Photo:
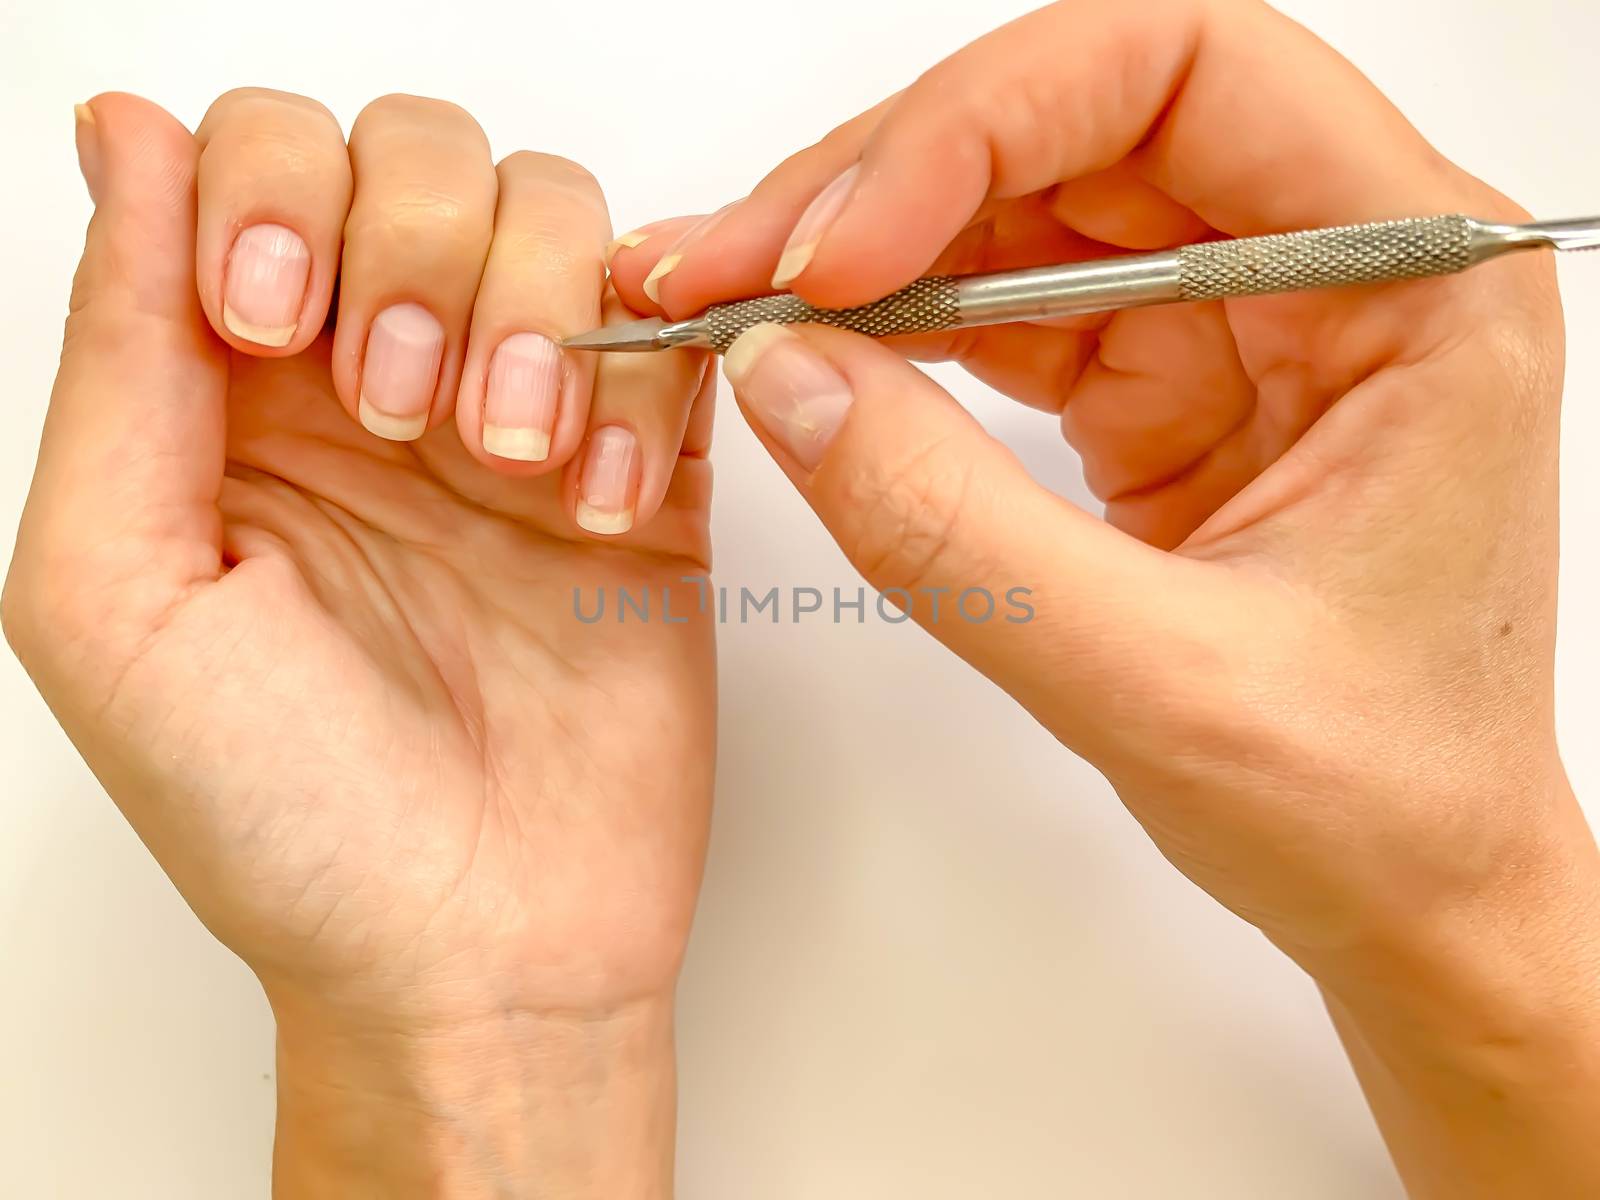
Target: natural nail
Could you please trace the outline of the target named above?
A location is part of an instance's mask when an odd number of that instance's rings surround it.
[[[444,347],[444,331],[435,317],[419,304],[401,304],[382,310],[371,326],[362,371],[359,408],[360,422],[373,434],[392,441],[411,441],[420,437],[426,429]]]
[[[303,239],[293,230],[278,224],[259,224],[243,230],[235,240],[225,268],[223,323],[228,330],[243,339],[268,348],[286,346],[295,334],[309,276],[312,255]]]
[[[690,247],[710,234],[735,207],[743,200],[728,204],[692,225],[660,260],[641,285],[645,293],[655,303],[660,304],[660,282],[680,265]]]
[[[808,268],[822,240],[851,198],[861,171],[861,165],[857,163],[844,172],[817,196],[799,220],[784,250],[772,282],[775,289],[785,289]]]
[[[609,269],[617,254],[623,249],[633,249],[638,247],[648,240],[651,235],[643,231],[634,231],[622,235],[612,241],[604,249],[604,261]]]
[[[560,348],[550,338],[534,333],[520,333],[507,338],[496,350],[490,364],[483,419],[482,442],[484,449],[499,458],[529,462],[544,462],[549,454],[563,380],[563,358]]]
[[[668,253],[661,258],[642,284],[642,288],[647,297],[655,303],[660,304],[660,285],[662,280],[682,262],[682,255],[678,253]]]
[[[724,359],[724,370],[756,424],[807,472],[817,470],[829,445],[845,421],[854,398],[847,380],[803,338],[780,325],[766,324],[753,327],[734,342]]]
[[[624,534],[632,528],[636,503],[638,446],[636,436],[629,430],[616,426],[605,426],[592,435],[582,472],[576,514],[577,523],[588,532],[604,535]]]
[[[98,125],[91,108],[86,104],[75,104],[75,143],[81,171],[93,202],[98,203],[101,178],[102,160]]]

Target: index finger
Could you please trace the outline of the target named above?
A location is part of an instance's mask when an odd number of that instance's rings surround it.
[[[1445,162],[1371,83],[1328,45],[1258,0],[1074,0],[1038,11],[974,43],[923,76],[862,136],[854,154],[808,152],[789,163],[684,258],[662,296],[671,311],[685,314],[728,296],[727,286],[763,276],[824,307],[845,307],[870,302],[926,274],[950,243],[990,201],[1025,196],[1129,162],[1139,177],[1216,229],[1239,236],[1442,211],[1488,191]]]

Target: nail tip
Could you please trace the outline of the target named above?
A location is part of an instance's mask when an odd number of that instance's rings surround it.
[[[772,286],[779,290],[786,290],[809,267],[817,248],[817,243],[810,243],[785,251],[781,258],[772,280]]]
[[[638,231],[634,231],[620,236],[608,243],[604,252],[604,258],[608,268],[616,256],[622,249],[635,249],[648,240],[649,235]]]
[[[632,512],[616,513],[605,512],[582,501],[577,504],[575,515],[576,523],[587,532],[602,536],[616,536],[630,532],[634,522]]]
[[[858,161],[848,168],[816,196],[797,223],[782,254],[773,279],[773,288],[785,290],[808,269],[823,239],[836,222],[855,191],[863,165]]]
[[[281,348],[287,345],[293,338],[298,325],[278,326],[264,326],[245,321],[225,302],[223,308],[223,324],[228,331],[243,340],[268,348]]]
[[[507,427],[486,424],[483,429],[482,442],[485,451],[496,457],[511,461],[541,463],[548,460],[551,441],[550,435],[534,429]]]
[[[420,438],[426,430],[427,414],[414,417],[398,417],[375,408],[363,395],[358,406],[358,415],[362,426],[377,437],[394,442],[411,442]]]
[[[682,263],[682,254],[669,254],[660,260],[642,284],[642,288],[649,299],[660,305],[660,283]]]
[[[93,126],[96,122],[92,108],[86,103],[76,103],[74,107],[75,121]]]

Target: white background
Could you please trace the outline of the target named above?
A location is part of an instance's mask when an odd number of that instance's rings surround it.
[[[868,626],[729,627],[722,638],[723,748],[713,854],[682,996],[681,1194],[688,1200],[1025,1197],[1396,1198],[1400,1190],[1310,986],[1259,938],[1170,871],[1095,775],[916,629]],[[774,162],[1028,4],[1018,0],[695,0],[695,4],[278,0],[269,4],[0,0],[0,91],[10,167],[0,201],[0,337],[7,385],[0,411],[0,547],[7,549],[31,471],[87,204],[73,159],[71,105],[103,89],[140,91],[193,125],[220,91],[250,83],[312,94],[349,124],[368,99],[395,90],[452,98],[479,116],[499,155],[527,146],[580,158],[608,185],[619,231],[660,215],[709,210],[743,193]],[[0,669],[0,1184],[6,1196],[205,1200],[266,1195],[273,1097],[272,1028],[252,977],[206,935],[124,825],[8,656]],[[1296,0],[1290,9],[1367,69],[1445,152],[1549,218],[1600,210],[1600,167],[1580,127],[1594,113],[1600,8],[1590,1]],[[1560,716],[1578,792],[1600,798],[1596,518],[1600,518],[1600,257],[1563,264],[1572,341],[1567,417]],[[717,455],[719,583],[856,587],[857,581],[725,402]],[[1075,465],[1044,419],[962,384],[959,393],[1055,487],[1084,499]]]

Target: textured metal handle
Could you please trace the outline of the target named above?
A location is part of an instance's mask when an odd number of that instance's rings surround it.
[[[1473,263],[1474,223],[1464,216],[1443,216],[1193,245],[1179,251],[1183,300],[1208,300],[1442,276],[1465,270]]]
[[[793,324],[808,323],[828,325],[877,338],[947,330],[960,326],[960,302],[956,280],[949,278],[926,278],[880,301],[856,308],[841,310],[816,309],[795,295],[779,295],[721,305],[708,310],[704,317],[710,347],[721,354],[745,331],[761,323]]]
[[[1209,300],[1443,276],[1466,270],[1475,260],[1475,223],[1463,216],[1443,216],[1191,245],[1171,254],[1065,266],[1016,276],[1038,276],[1027,309],[1032,316],[1115,309],[1137,304]],[[873,304],[842,310],[817,309],[795,295],[779,295],[715,306],[702,317],[708,346],[720,354],[747,329],[761,323],[830,325],[876,338],[932,332],[1019,318],[1006,307],[973,300],[973,312],[963,312],[963,291],[977,297],[976,278],[927,278]]]

